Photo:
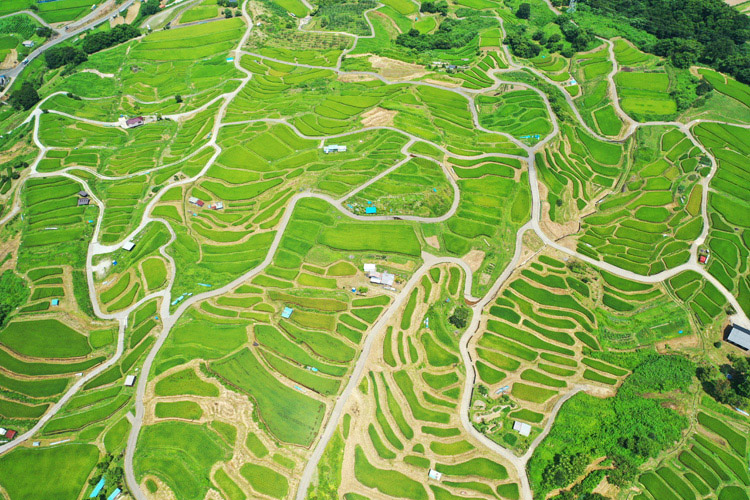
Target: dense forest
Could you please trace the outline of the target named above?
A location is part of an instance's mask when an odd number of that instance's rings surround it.
[[[579,9],[584,14],[588,11],[608,19],[611,24],[624,23],[633,30],[645,32],[653,36],[636,39],[628,35],[641,49],[669,58],[676,67],[686,68],[695,63],[705,64],[735,76],[740,81],[750,84],[750,53],[746,43],[750,38],[750,18],[719,0],[580,0]]]
[[[557,488],[564,488],[581,475],[593,460],[605,455],[614,467],[606,471],[609,483],[620,486],[633,481],[639,465],[675,443],[688,423],[686,417],[664,404],[665,394],[674,391],[685,391],[690,386],[695,370],[693,363],[680,356],[663,356],[652,353],[638,353],[636,366],[613,398],[601,399],[580,392],[563,406],[550,433],[528,464],[529,475],[533,490],[541,495]],[[593,486],[600,482],[592,475]],[[580,499],[586,492],[575,492]]]
[[[697,375],[705,391],[720,403],[739,408],[750,408],[750,358],[730,355],[728,359],[729,363],[723,365],[719,368],[713,365],[703,365],[698,368]]]

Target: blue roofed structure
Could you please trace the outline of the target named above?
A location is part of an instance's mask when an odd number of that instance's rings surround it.
[[[103,488],[104,487],[106,478],[103,476],[93,489],[91,494],[90,494],[89,498],[93,498],[97,497]]]
[[[107,499],[108,500],[114,500],[118,497],[121,492],[122,491],[118,488],[112,492]]]
[[[366,207],[365,212],[367,214],[373,214],[377,213],[377,209],[376,207],[368,206],[370,207]]]
[[[289,307],[285,307],[282,313],[282,318],[289,319],[293,312],[293,309]]]

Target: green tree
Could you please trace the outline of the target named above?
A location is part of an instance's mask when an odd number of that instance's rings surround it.
[[[11,95],[9,101],[14,108],[19,109],[28,110],[40,101],[40,99],[36,89],[30,82],[26,81],[16,90]]]
[[[529,3],[524,2],[523,4],[522,2],[516,12],[516,16],[520,19],[529,19],[530,15],[531,7]]]

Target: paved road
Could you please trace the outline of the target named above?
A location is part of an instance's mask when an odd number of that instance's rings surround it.
[[[67,31],[58,32],[58,36],[50,40],[33,51],[26,59],[30,62],[38,57],[50,48],[78,35],[109,20],[110,15],[106,15],[87,24],[88,21],[98,15],[101,15],[102,11],[108,7],[110,2],[104,4],[82,19],[69,26]],[[5,70],[3,74],[11,79],[11,83],[20,75],[27,66],[22,63],[9,70]],[[129,8],[133,4],[135,0],[127,0],[119,6],[120,10]],[[4,96],[12,87],[9,83],[0,94],[0,98]],[[70,28],[77,25],[78,27]]]
[[[532,86],[522,84],[541,95],[553,123],[553,132],[532,147],[502,133],[525,152],[525,156],[488,153],[471,158],[498,156],[517,158],[527,163],[532,194],[532,217],[517,233],[512,260],[482,299],[471,296],[473,276],[467,264],[461,259],[422,254],[423,263],[368,335],[361,354],[346,387],[337,400],[301,477],[297,498],[303,499],[324,450],[337,425],[350,395],[359,382],[373,344],[421,277],[432,265],[450,262],[461,266],[466,274],[464,293],[466,300],[474,304],[472,322],[460,342],[460,352],[467,371],[460,409],[461,422],[466,432],[505,459],[515,470],[521,484],[522,500],[531,499],[531,492],[525,470],[526,462],[549,431],[563,402],[587,386],[576,386],[557,401],[543,432],[523,456],[518,457],[490,440],[473,428],[467,416],[476,373],[468,349],[469,340],[479,332],[481,312],[515,270],[521,265],[522,236],[527,231],[533,231],[548,245],[599,268],[633,280],[652,283],[660,282],[684,270],[694,270],[716,285],[738,312],[734,320],[741,324],[750,325],[735,298],[697,263],[696,247],[706,239],[708,224],[691,248],[691,261],[682,266],[650,276],[639,275],[587,257],[561,246],[546,235],[540,227],[541,205],[534,155],[559,133],[559,126],[545,94]],[[114,251],[122,245],[100,245],[99,238],[105,206],[92,195],[95,202],[101,207],[93,237],[87,253],[87,278],[96,316],[119,321],[118,347],[114,355],[105,363],[81,378],[43,418],[33,429],[0,448],[0,453],[6,452],[30,438],[88,381],[118,361],[123,351],[123,340],[129,312],[153,297],[161,298],[162,332],[147,357],[136,388],[136,414],[131,418],[133,425],[126,447],[125,474],[129,489],[137,500],[145,500],[133,473],[133,457],[144,414],[143,397],[152,363],[175,323],[189,307],[201,300],[223,294],[264,270],[270,263],[299,200],[311,197],[322,199],[330,203],[346,216],[358,220],[393,220],[392,216],[354,216],[342,204],[348,198],[394,170],[408,160],[408,156],[340,199],[316,193],[297,193],[286,208],[266,257],[261,264],[223,287],[190,297],[171,314],[169,308],[174,275],[166,289],[146,297],[125,311],[107,315],[100,310],[94,286],[92,257]],[[170,241],[158,249],[175,270],[174,262],[165,250],[176,236],[168,222],[148,215],[164,193],[173,186],[189,184],[203,176],[222,151],[216,140],[221,127],[238,123],[266,122],[287,124],[298,136],[305,137],[296,128],[282,119],[253,120],[231,123],[222,122],[228,106],[251,79],[252,74],[240,66],[236,56],[234,66],[245,75],[236,90],[218,97],[198,109],[169,116],[176,120],[185,119],[215,103],[222,101],[210,140],[193,155],[210,147],[215,152],[197,176],[168,184],[149,202],[139,225],[125,240],[132,238],[153,222],[163,223],[171,233]],[[580,126],[599,139],[614,142],[625,140],[640,127],[661,125],[677,127],[712,160],[712,168],[709,176],[702,180],[705,194],[717,167],[713,156],[696,140],[691,131],[693,126],[714,120],[695,120],[686,124],[674,122],[634,123],[616,106],[617,111],[628,125],[626,133],[617,140],[599,136],[586,126],[572,99],[563,90]],[[38,173],[35,168],[50,148],[43,145],[39,139],[41,102],[25,122],[34,121],[33,139],[40,151],[30,168],[29,177],[65,176],[80,182],[87,191],[91,192],[86,182],[70,173],[73,167],[54,173]],[[428,85],[460,94],[468,100],[475,128],[486,132],[495,133],[480,126],[474,101],[477,92],[443,87],[416,81],[406,81],[415,85]],[[454,201],[448,212],[437,217],[400,217],[421,222],[434,222],[450,218],[456,211],[460,198],[460,192],[450,173],[443,168],[454,190]],[[248,24],[248,28],[234,53],[238,57],[249,36],[253,24],[243,4],[243,15]],[[392,127],[370,127],[394,130],[409,138],[401,153],[407,155],[408,147],[417,140],[428,142]],[[75,120],[103,126],[118,126],[114,123],[82,119],[54,111]],[[491,76],[495,82],[490,90],[510,82],[498,78],[504,71],[494,71]],[[613,102],[618,102],[613,80],[614,71],[608,75]],[[313,139],[329,140],[360,132],[365,129]],[[512,68],[518,71],[522,66],[514,62],[506,47],[502,47]],[[17,203],[0,222],[4,223],[20,211]],[[120,179],[143,174],[109,177],[86,169],[101,179]],[[461,157],[450,153],[442,145],[432,144],[448,156]],[[702,201],[702,217],[707,220],[705,195]],[[559,85],[532,69],[541,78],[560,89]],[[387,83],[405,83],[391,81],[373,73],[367,73]],[[340,59],[334,68],[325,68],[341,73]],[[82,28],[79,32],[94,26],[99,21]],[[351,34],[356,40],[375,36],[359,37]],[[319,68],[315,66],[297,65],[302,67]],[[614,54],[610,43],[610,58]],[[371,19],[366,18],[372,29]],[[132,4],[131,0],[121,7]],[[65,35],[75,36],[76,32]]]

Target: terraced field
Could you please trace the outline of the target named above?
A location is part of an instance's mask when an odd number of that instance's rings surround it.
[[[546,2],[534,0],[524,7],[487,0],[426,4],[395,0],[310,4],[296,0],[266,0],[225,5],[204,0],[136,19],[138,25],[165,26],[52,70],[54,50],[13,71],[10,92],[33,80],[39,100],[25,110],[4,106],[0,114],[0,427],[18,432],[0,436],[0,485],[9,498],[116,496],[118,489],[134,499],[321,499],[406,498],[415,500],[573,498],[600,491],[605,497],[644,500],[748,499],[747,357],[726,340],[728,324],[750,326],[747,166],[747,86],[706,68],[682,69],[620,37],[577,39],[587,20],[586,8],[573,25]],[[87,15],[92,2],[61,0],[37,5],[42,21],[66,23]],[[13,0],[0,15],[31,7],[27,0]],[[72,53],[85,44],[71,34],[61,46]],[[103,34],[112,26],[83,22]]]

